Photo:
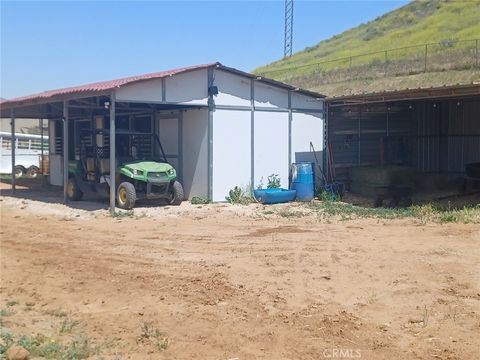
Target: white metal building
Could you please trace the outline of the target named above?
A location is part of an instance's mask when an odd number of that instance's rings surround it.
[[[12,119],[13,126],[15,117],[49,119],[50,157],[50,183],[56,185],[67,184],[63,169],[68,160],[78,156],[78,141],[82,128],[110,127],[110,136],[104,140],[111,152],[115,152],[115,143],[123,140],[115,133],[115,129],[140,127],[142,131],[157,133],[169,160],[175,167],[185,190],[185,197],[202,196],[214,201],[224,201],[229,190],[235,186],[266,184],[268,175],[279,174],[284,188],[288,186],[289,167],[292,162],[313,159],[310,142],[318,152],[317,157],[321,159],[324,146],[324,97],[319,94],[295,88],[280,82],[260,77],[224,66],[218,62],[122,79],[51,91],[1,102],[1,115]],[[153,148],[155,144],[144,144]]]

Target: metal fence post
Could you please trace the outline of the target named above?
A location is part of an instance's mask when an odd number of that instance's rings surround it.
[[[478,56],[479,58],[478,53],[478,39],[476,39],[475,42],[475,57],[476,67],[478,67]]]
[[[384,70],[385,72],[385,76],[387,76],[388,68],[388,56],[387,49],[384,54],[385,54],[384,63],[385,61],[385,66]]]
[[[349,61],[349,74],[351,80],[352,78],[352,56],[350,56]]]
[[[425,44],[425,52],[424,67],[424,72],[427,72],[427,60],[428,48],[428,44]]]

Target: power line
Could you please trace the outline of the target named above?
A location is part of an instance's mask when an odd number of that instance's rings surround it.
[[[293,35],[293,18],[294,0],[285,0],[285,17],[284,40],[284,57],[289,57],[292,55]]]

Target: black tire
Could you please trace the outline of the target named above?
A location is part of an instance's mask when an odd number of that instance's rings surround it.
[[[15,178],[20,178],[26,175],[26,170],[23,166],[19,165],[18,165],[14,167],[14,174]]]
[[[30,166],[27,170],[27,176],[31,178],[36,178],[38,176],[40,169],[38,167],[34,166]]]
[[[67,198],[72,201],[79,201],[83,198],[83,193],[79,187],[77,182],[75,178],[71,177],[68,181],[67,186]]]
[[[175,181],[173,185],[173,187],[171,197],[169,203],[171,205],[180,205],[184,199],[184,192],[183,187],[181,183],[177,181]]]
[[[120,208],[128,210],[133,208],[135,204],[136,200],[136,192],[135,188],[133,184],[129,182],[123,182],[118,186],[117,193],[117,204]]]

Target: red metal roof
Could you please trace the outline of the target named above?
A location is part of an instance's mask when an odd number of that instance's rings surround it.
[[[187,72],[212,67],[220,63],[212,63],[208,64],[204,64],[174,69],[165,71],[134,76],[113,80],[92,83],[78,86],[46,91],[39,93],[1,101],[0,106],[9,106],[27,102],[34,102],[49,99],[66,95],[79,94],[86,93],[84,94],[100,93],[129,84],[155,79],[163,78],[174,75]]]

